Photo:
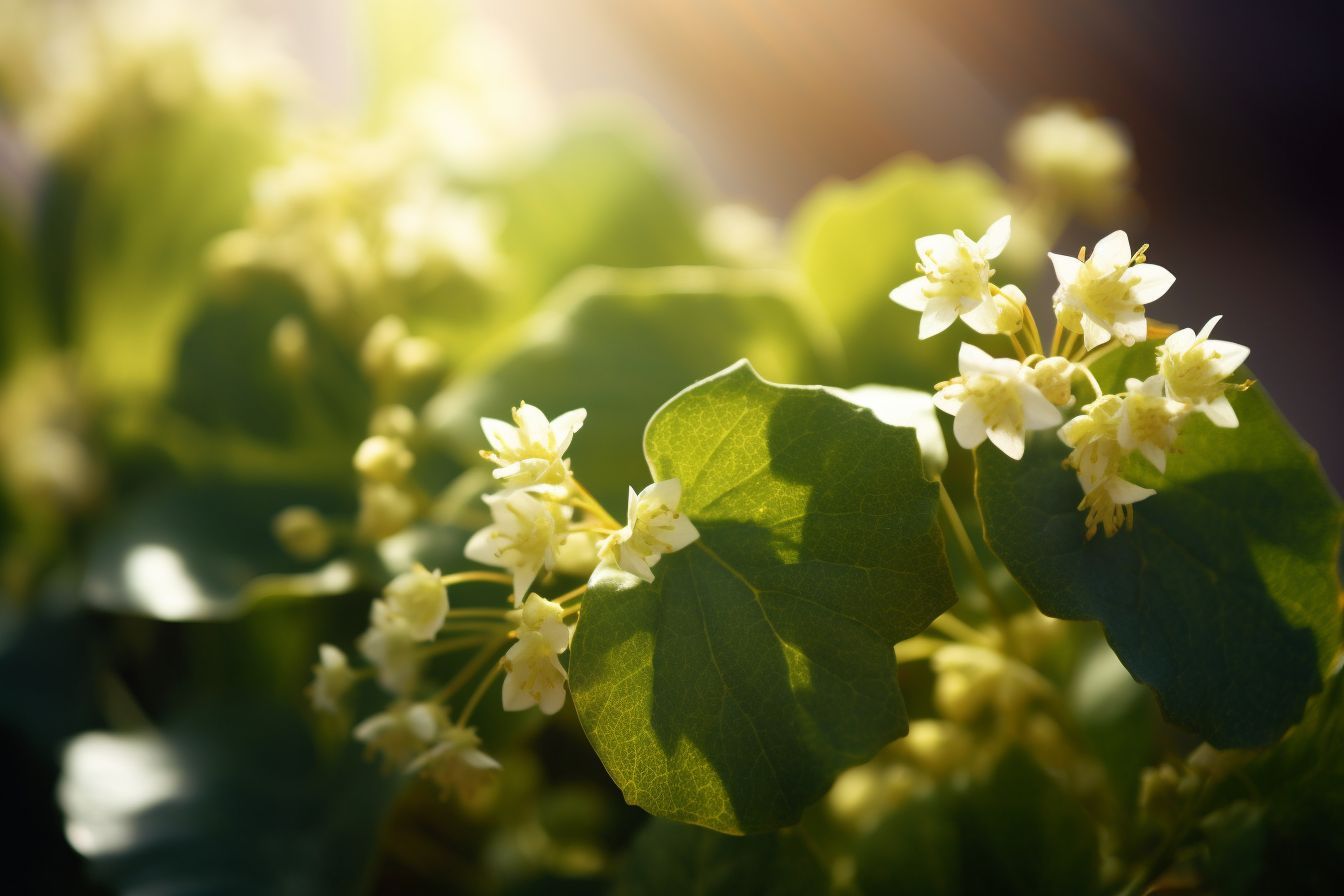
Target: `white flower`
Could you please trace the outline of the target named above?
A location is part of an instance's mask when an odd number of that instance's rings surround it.
[[[506,672],[502,696],[504,709],[511,711],[523,710],[537,704],[547,715],[558,711],[565,699],[564,684],[568,677],[557,656],[569,648],[571,631],[563,622],[564,608],[534,593],[529,595],[518,614],[519,620],[518,642],[506,654],[501,663]]]
[[[1098,242],[1091,255],[1084,261],[1074,257],[1048,253],[1060,284],[1053,297],[1055,311],[1062,325],[1072,332],[1082,333],[1087,351],[1104,343],[1114,336],[1127,346],[1147,338],[1147,322],[1143,307],[1164,295],[1174,282],[1174,277],[1166,268],[1141,262],[1142,250],[1137,256],[1131,253],[1128,237],[1123,231],[1115,231]]]
[[[415,457],[401,439],[378,435],[367,437],[359,446],[353,458],[353,465],[357,472],[366,479],[383,482],[396,483],[402,481],[415,464]]]
[[[384,596],[389,613],[404,623],[411,636],[418,641],[428,641],[434,638],[442,626],[449,609],[448,594],[438,570],[432,572],[418,564],[414,568],[395,577],[384,589]]]
[[[403,766],[426,748],[448,724],[442,708],[436,704],[426,703],[396,705],[361,722],[353,731],[353,737],[382,754],[389,765]]]
[[[1076,370],[1075,365],[1066,358],[1055,356],[1039,360],[1032,369],[1033,382],[1041,393],[1053,404],[1060,407],[1069,405],[1073,399],[1071,385],[1072,379]]]
[[[1166,394],[1171,398],[1190,404],[1216,425],[1222,427],[1236,427],[1239,421],[1225,393],[1228,386],[1224,382],[1248,357],[1250,349],[1240,344],[1207,338],[1222,316],[1215,316],[1196,334],[1188,327],[1173,334],[1157,349],[1158,369],[1165,382]]]
[[[337,647],[325,643],[319,646],[319,663],[313,666],[314,680],[308,692],[315,711],[337,715],[342,709],[341,701],[355,681],[355,676],[349,665],[346,655]]]
[[[446,798],[455,794],[470,800],[501,766],[496,760],[480,750],[480,740],[474,728],[467,728],[460,725],[449,725],[441,730],[434,745],[411,762],[407,768],[408,772],[421,774],[437,783]]]
[[[1129,452],[1121,446],[1118,435],[1123,415],[1124,400],[1118,395],[1106,395],[1083,408],[1083,414],[1069,421],[1059,429],[1060,440],[1073,449],[1065,463],[1075,470],[1084,496],[1077,509],[1088,511],[1085,523],[1088,539],[1093,538],[1098,527],[1104,527],[1107,536],[1112,536],[1124,525],[1132,525],[1133,517],[1132,505],[1154,494],[1154,490],[1142,487],[1123,478],[1121,471]]]
[[[564,704],[567,673],[558,658],[558,653],[568,646],[568,633],[560,647],[539,630],[523,629],[518,632],[517,640],[500,662],[506,673],[502,689],[502,705],[506,711],[520,711],[538,705],[543,713],[550,715],[558,711]]]
[[[1121,448],[1127,451],[1137,450],[1160,471],[1165,472],[1166,454],[1177,438],[1179,425],[1186,411],[1185,405],[1164,395],[1164,380],[1160,374],[1155,374],[1142,381],[1131,377],[1126,384],[1127,392],[1122,402],[1116,437]]]
[[[416,648],[417,638],[405,620],[391,610],[387,603],[377,599],[371,606],[371,626],[356,642],[361,652],[376,668],[380,685],[391,693],[406,694],[413,690],[419,678],[420,658]]]
[[[569,646],[571,631],[563,622],[565,610],[561,605],[546,599],[533,592],[517,612],[520,630],[535,631],[541,634],[557,653],[562,653]]]
[[[1016,460],[1023,456],[1026,431],[1058,426],[1062,419],[1058,408],[1045,398],[1034,383],[1031,369],[1014,359],[994,358],[975,346],[963,343],[959,355],[960,376],[942,386],[934,397],[935,407],[954,416],[954,436],[963,448],[974,449],[987,438],[1008,456]]]
[[[989,263],[1003,251],[1010,237],[1011,221],[1007,215],[993,223],[979,241],[972,241],[962,230],[955,230],[952,235],[936,234],[916,239],[916,250],[920,260],[915,267],[921,275],[891,290],[890,298],[903,307],[922,312],[919,334],[921,340],[946,330],[958,316],[968,315],[992,299],[990,280],[994,272]],[[967,319],[980,322],[977,315]]]
[[[483,496],[492,513],[493,523],[472,536],[464,549],[465,557],[481,564],[503,568],[512,572],[514,583],[514,602],[517,607],[543,567],[548,570],[553,569],[557,561],[557,551],[565,539],[565,533],[572,509],[552,501],[544,501],[526,491],[514,491],[505,493]]]
[[[1017,286],[1009,284],[993,290],[991,296],[976,308],[962,315],[963,321],[975,331],[987,335],[1016,333],[1022,329],[1025,319],[1026,297]]]
[[[586,409],[571,410],[551,421],[536,407],[521,403],[511,411],[515,426],[494,418],[481,418],[482,429],[493,450],[482,452],[482,456],[498,466],[493,475],[511,487],[523,488],[538,485],[563,486],[569,479],[569,465],[563,456],[568,449],[574,435],[582,426],[586,417]]]
[[[673,478],[652,484],[638,494],[630,487],[628,499],[628,521],[625,527],[609,536],[599,545],[598,554],[602,565],[617,567],[648,582],[655,580],[651,568],[664,554],[678,551],[699,538],[699,532],[689,519],[677,510],[681,496],[680,479]]]

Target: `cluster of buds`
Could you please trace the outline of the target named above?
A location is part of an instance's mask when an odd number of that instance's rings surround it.
[[[499,489],[483,496],[493,521],[468,539],[465,558],[495,570],[470,570],[446,575],[417,566],[393,579],[371,606],[369,627],[357,642],[367,666],[353,669],[345,653],[331,644],[322,645],[310,695],[316,711],[343,716],[345,694],[361,679],[374,680],[393,697],[390,707],[356,725],[353,736],[384,756],[388,764],[435,779],[445,791],[469,796],[500,766],[480,749],[480,740],[467,722],[493,682],[502,672],[501,705],[510,712],[536,707],[549,716],[566,704],[567,671],[560,658],[571,645],[571,620],[579,610],[587,584],[550,600],[534,590],[545,574],[558,570],[566,541],[579,536],[589,541],[588,559],[566,570],[587,577],[603,565],[652,582],[652,568],[663,554],[680,549],[699,537],[694,525],[679,511],[680,485],[676,479],[655,483],[638,494],[630,490],[628,523],[622,527],[575,478],[567,452],[587,413],[581,408],[552,419],[525,402],[513,410],[513,423],[485,417],[481,425],[491,449],[481,453],[492,464]],[[399,485],[415,462],[402,436],[389,422],[360,446],[354,464],[369,485]],[[504,586],[506,606],[450,609],[448,587],[470,581]],[[426,668],[432,657],[474,648],[477,652],[462,664],[448,682],[425,697]],[[459,712],[452,712],[451,702],[474,677],[478,682]]]
[[[498,214],[494,208],[429,171],[409,144],[395,132],[372,139],[313,136],[296,146],[285,160],[255,176],[246,227],[222,235],[212,248],[209,261],[216,274],[228,275],[240,270],[260,269],[284,272],[302,288],[316,316],[338,330],[354,322],[365,327],[383,311],[399,308],[412,296],[449,285],[470,287],[448,291],[462,302],[492,282],[498,270]]]
[[[1006,216],[995,222],[981,239],[974,242],[961,231],[924,237],[916,241],[919,275],[891,291],[893,301],[922,313],[920,339],[946,330],[959,317],[976,332],[1008,336],[1017,357],[995,357],[974,345],[962,344],[959,357],[960,375],[937,385],[933,404],[954,417],[954,434],[961,447],[974,449],[987,439],[1014,460],[1022,459],[1027,431],[1053,429],[1072,450],[1065,464],[1076,472],[1084,496],[1078,508],[1087,511],[1085,527],[1089,539],[1101,528],[1109,537],[1133,522],[1133,504],[1155,493],[1124,478],[1129,456],[1137,452],[1162,473],[1185,420],[1193,413],[1202,413],[1216,426],[1234,428],[1239,422],[1226,394],[1229,389],[1245,387],[1227,381],[1250,353],[1243,345],[1208,338],[1219,317],[1212,318],[1198,334],[1188,328],[1173,333],[1157,351],[1157,372],[1145,380],[1129,379],[1123,392],[1105,395],[1088,367],[1094,350],[1114,340],[1128,347],[1149,338],[1145,306],[1163,296],[1175,281],[1170,271],[1146,261],[1147,245],[1132,253],[1127,235],[1119,230],[1101,240],[1089,256],[1084,248],[1075,258],[1049,253],[1059,284],[1052,299],[1057,324],[1048,354],[1021,290],[993,285],[990,263],[1008,244],[1011,222]],[[1065,423],[1063,410],[1074,406],[1073,382],[1085,378],[1095,398]]]

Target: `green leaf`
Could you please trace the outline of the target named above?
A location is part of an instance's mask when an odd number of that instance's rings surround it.
[[[282,552],[270,529],[277,512],[296,503],[331,508],[334,499],[329,493],[261,483],[207,482],[165,486],[132,502],[105,527],[94,540],[84,590],[87,600],[100,609],[170,620],[202,620],[234,617],[247,609],[246,588],[256,576],[297,571],[294,561]],[[353,574],[332,565],[322,572],[340,581],[328,582],[329,590],[344,591],[354,584],[339,585]]]
[[[353,350],[343,344],[322,321],[313,316],[306,302],[283,277],[257,273],[224,290],[208,292],[181,335],[172,385],[166,401],[181,441],[155,436],[174,451],[182,463],[197,468],[222,468],[235,475],[347,484],[351,477],[351,455],[365,434],[374,404],[369,385],[359,370]],[[296,371],[281,370],[270,345],[277,324],[287,318],[301,325],[306,335],[305,364]]]
[[[1099,849],[1096,825],[1076,799],[1067,793],[1022,750],[1014,748],[1003,757],[988,780],[967,792],[961,814],[962,854],[972,860],[963,865],[966,877],[964,892],[1002,894],[1006,896],[1036,896],[1040,894],[1083,896],[1098,889]]]
[[[515,281],[511,286],[532,305],[569,273],[588,264],[624,267],[701,264],[709,260],[699,238],[698,212],[676,160],[655,140],[653,125],[627,114],[609,112],[584,116],[562,133],[539,162],[503,188],[498,198],[505,218],[499,244]]]
[[[991,222],[1010,211],[1005,185],[990,169],[972,159],[937,165],[916,156],[896,159],[857,183],[836,182],[823,185],[804,201],[792,223],[793,255],[809,288],[829,314],[843,340],[849,367],[848,383],[879,382],[925,387],[954,369],[959,339],[951,336],[918,341],[918,315],[889,301],[890,290],[916,275],[914,241],[921,236],[961,229],[977,238]],[[1006,254],[996,261],[1001,283],[1032,274],[1036,262],[1024,259],[1044,256],[1044,251],[1032,254],[1040,242],[1028,231],[1024,220],[1014,220],[1015,234]]]
[[[275,120],[252,109],[199,101],[178,112],[92,139],[98,150],[73,155],[46,169],[39,192],[35,244],[42,294],[58,336],[77,347],[85,375],[102,393],[153,392],[163,388],[171,372],[177,336],[189,317],[202,278],[204,250],[217,235],[241,222],[253,174],[273,152]]]
[[[289,710],[258,704],[203,709],[160,732],[116,733],[97,731],[78,735],[65,749],[58,795],[70,844],[86,858],[92,876],[121,892],[248,894],[280,891],[295,894],[363,893],[383,811],[395,781],[361,758],[357,746],[349,744],[335,757],[320,755],[302,719]]]
[[[813,896],[828,890],[828,874],[805,842],[795,832],[774,832],[743,837],[735,837],[655,818],[636,836],[613,891],[616,896],[678,896],[691,893],[707,896],[737,896],[748,893],[763,896]]]
[[[1231,398],[1241,423],[1238,429],[1217,429],[1200,415],[1188,419],[1165,475],[1136,459],[1126,475],[1158,493],[1135,506],[1135,527],[1114,537],[1085,540],[1077,477],[1060,466],[1067,450],[1051,432],[1032,438],[1023,461],[1015,463],[987,444],[977,450],[977,490],[989,544],[1044,612],[1060,618],[1100,620],[1117,655],[1134,677],[1154,689],[1169,720],[1193,730],[1219,748],[1269,744],[1301,717],[1305,701],[1320,688],[1321,672],[1339,642],[1337,562],[1341,521],[1340,506],[1322,475],[1314,453],[1299,441],[1259,386]],[[1115,390],[1126,376],[1145,376],[1154,372],[1154,342],[1102,357],[1093,368],[1104,388]]]
[[[825,791],[838,772],[865,760],[908,729],[892,646],[920,631],[955,600],[937,521],[937,488],[923,477],[914,430],[883,425],[868,412],[820,389],[778,386],[761,380],[747,363],[740,363],[676,395],[649,421],[644,448],[654,480],[681,479],[683,510],[702,533],[699,541],[660,560],[652,585],[621,574],[599,574],[592,582],[573,644],[570,672],[573,701],[588,738],[627,800],[657,815],[733,833],[761,831],[790,824]]]
[[[444,437],[464,463],[472,461],[484,444],[479,417],[508,418],[509,410],[523,399],[553,416],[579,406],[588,409],[587,423],[574,440],[571,454],[576,476],[606,504],[623,508],[627,487],[643,485],[647,471],[637,450],[645,422],[669,394],[745,356],[773,378],[785,381],[813,381],[828,368],[827,329],[808,318],[807,309],[775,275],[708,268],[674,268],[632,271],[589,269],[571,278],[514,334],[480,359],[425,409],[426,424]]]
[[[889,813],[875,828],[860,840],[855,857],[857,890],[866,896],[958,896],[962,891],[962,863],[972,859],[961,855],[961,837],[954,806],[946,793],[934,792],[918,797],[912,797]]]

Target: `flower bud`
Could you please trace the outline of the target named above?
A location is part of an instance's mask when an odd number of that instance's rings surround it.
[[[417,428],[417,419],[415,413],[409,408],[403,405],[386,405],[377,409],[372,415],[369,426],[369,434],[407,442],[414,436]]]
[[[439,572],[428,570],[418,565],[414,569],[396,576],[384,589],[384,595],[389,611],[403,621],[414,639],[421,641],[432,640],[441,628],[449,609],[447,592]]]
[[[409,336],[406,324],[398,317],[390,315],[377,320],[369,330],[361,346],[360,353],[360,362],[363,369],[369,377],[376,380],[385,379],[394,372],[394,357],[398,344]]]
[[[310,561],[320,559],[331,551],[332,533],[324,518],[316,509],[306,506],[292,506],[282,511],[274,518],[272,526],[275,537],[287,553],[299,560]]]
[[[373,541],[384,539],[401,531],[417,517],[418,509],[415,497],[397,486],[386,482],[370,482],[362,486],[360,492],[360,506],[357,522],[357,532],[362,539]]]
[[[288,315],[278,321],[272,331],[270,343],[271,357],[277,368],[287,375],[296,376],[306,371],[311,362],[311,353],[307,329],[302,320],[294,315]]]
[[[1032,369],[1033,380],[1038,390],[1053,404],[1061,407],[1070,404],[1073,399],[1071,385],[1074,369],[1074,364],[1064,357],[1049,357],[1038,362]]]
[[[400,439],[395,439],[382,436],[371,436],[362,442],[355,453],[353,463],[356,470],[366,479],[383,482],[394,483],[402,481],[414,465],[415,457]]]

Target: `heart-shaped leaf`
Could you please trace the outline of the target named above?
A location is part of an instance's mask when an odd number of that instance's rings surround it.
[[[1135,506],[1134,530],[1086,541],[1077,478],[1060,464],[1067,450],[1051,432],[1034,437],[1020,463],[985,445],[977,451],[977,490],[989,545],[1045,613],[1062,618],[1100,620],[1119,658],[1134,677],[1154,688],[1169,720],[1193,730],[1220,748],[1269,744],[1301,717],[1306,699],[1320,688],[1321,672],[1339,643],[1337,558],[1341,523],[1340,505],[1324,479],[1313,452],[1300,441],[1259,386],[1231,398],[1241,426],[1222,430],[1195,414],[1186,423],[1164,476],[1137,458],[1125,475],[1158,493]],[[1120,390],[1125,379],[1153,374],[1155,343],[1146,343],[1099,358],[1092,368],[1105,389]]]
[[[789,825],[826,790],[837,773],[864,760],[908,729],[892,645],[919,632],[955,599],[937,520],[937,488],[922,476],[920,452],[913,429],[882,424],[870,413],[821,389],[778,386],[764,381],[744,361],[683,391],[657,412],[645,433],[645,451],[654,479],[680,478],[683,510],[701,531],[700,540],[660,561],[651,585],[617,572],[594,577],[572,648],[571,689],[581,722],[602,761],[629,801],[659,815],[735,834]]]

